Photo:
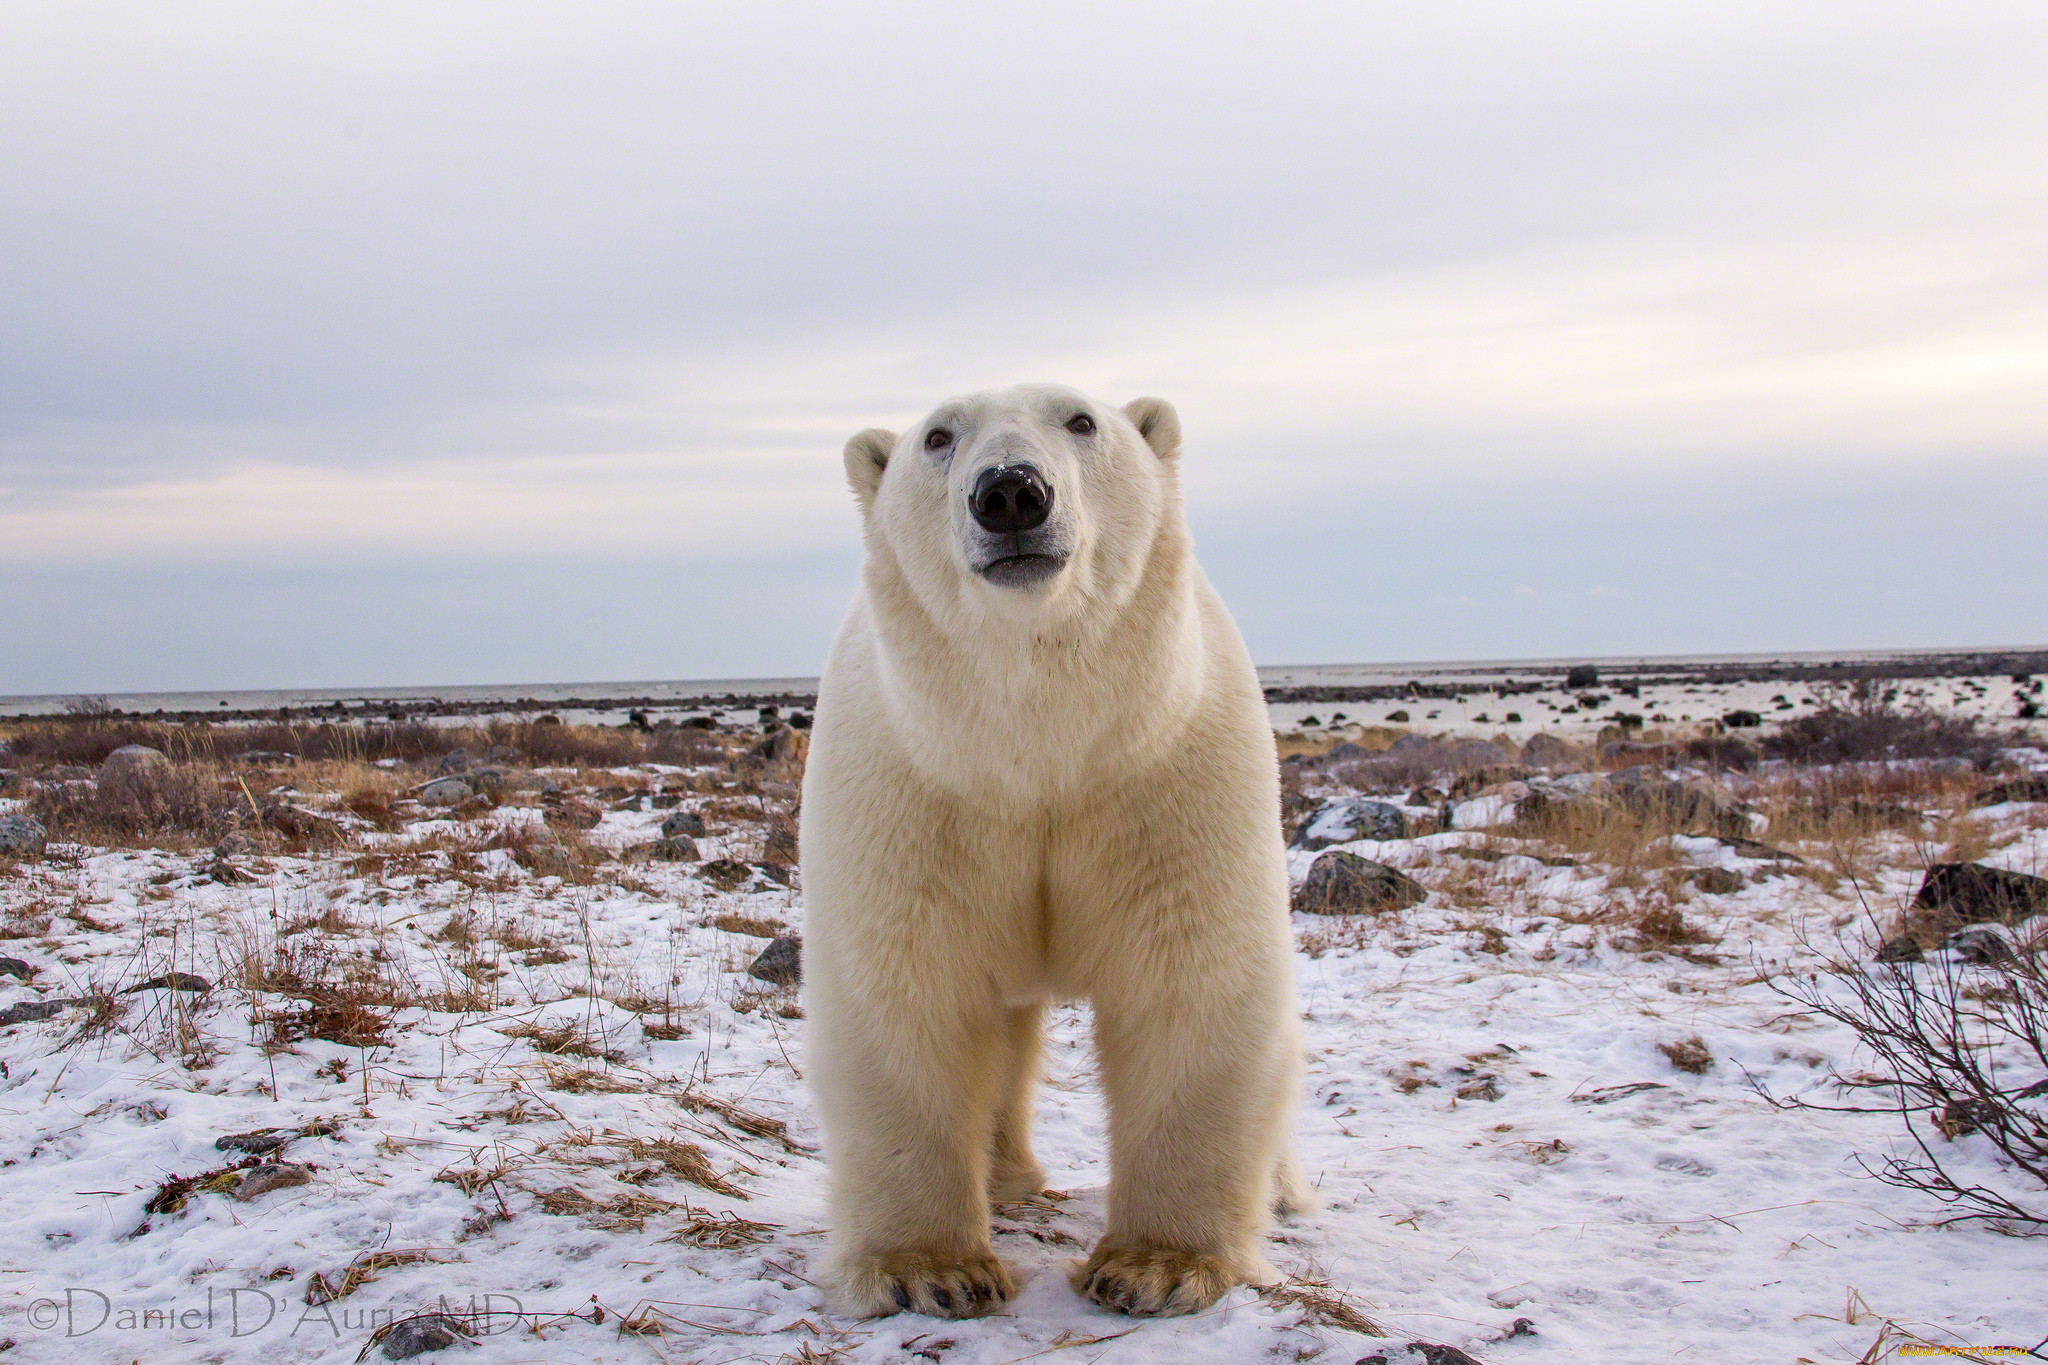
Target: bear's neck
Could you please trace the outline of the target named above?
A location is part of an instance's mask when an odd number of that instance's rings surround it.
[[[989,778],[1027,793],[1067,788],[1079,772],[1100,771],[1105,757],[1142,762],[1148,751],[1167,752],[1193,720],[1205,699],[1211,651],[1197,594],[1199,580],[1184,527],[1168,527],[1154,540],[1134,590],[1117,604],[1093,599],[1035,629],[950,631],[919,604],[892,556],[870,557],[870,591],[884,593],[898,610],[873,612],[880,680],[890,719],[909,748],[947,754],[950,767],[965,753],[984,754]]]

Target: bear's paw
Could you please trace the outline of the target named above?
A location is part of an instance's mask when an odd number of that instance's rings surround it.
[[[1243,1279],[1225,1257],[1166,1248],[1137,1245],[1116,1247],[1098,1246],[1087,1262],[1074,1271],[1070,1279],[1076,1290],[1102,1307],[1139,1317],[1183,1315],[1206,1308]]]
[[[844,1310],[865,1317],[884,1316],[907,1310],[947,1318],[972,1318],[998,1311],[1015,1292],[1013,1281],[999,1260],[989,1252],[952,1255],[912,1252],[898,1252],[861,1257],[844,1267],[836,1277]]]

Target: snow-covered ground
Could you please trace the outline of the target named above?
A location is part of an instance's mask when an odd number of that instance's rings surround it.
[[[1622,712],[1642,718],[1647,729],[1684,734],[1735,711],[1750,711],[1767,722],[1787,720],[1822,705],[1833,695],[1825,686],[1783,681],[1705,681],[1639,685],[1635,697],[1618,689],[1627,679],[1618,676],[1591,687],[1567,688],[1554,680],[1539,691],[1502,695],[1479,677],[1455,697],[1371,702],[1274,702],[1267,709],[1277,731],[1292,731],[1313,720],[1312,729],[1337,734],[1363,726],[1413,726],[1432,732],[1506,737],[1519,744],[1540,731],[1580,742],[1590,741]],[[1896,685],[1902,703],[1960,717],[1984,719],[1998,726],[2025,725],[2016,717],[2023,696],[2043,708],[2043,695],[2006,677],[1962,676],[1900,680]],[[1585,695],[1603,699],[1595,706],[1580,704]],[[2048,726],[2034,722],[2034,733],[2048,736]],[[1397,713],[1407,720],[1388,720]]]
[[[77,1008],[0,1032],[0,1330],[10,1360],[334,1362],[356,1359],[376,1327],[445,1304],[483,1333],[428,1360],[1101,1362],[1420,1361],[1407,1342],[1456,1345],[1482,1362],[1863,1361],[1890,1323],[1944,1346],[2032,1345],[2048,1334],[2048,1241],[1933,1224],[1938,1204],[1863,1176],[1856,1161],[1904,1140],[1894,1117],[1773,1109],[1748,1082],[1796,1095],[1858,1065],[1851,1039],[1763,985],[1759,969],[1819,964],[1801,940],[1862,931],[1854,888],[1740,858],[1713,840],[1684,841],[1683,858],[1743,873],[1741,889],[1682,902],[1713,942],[1694,949],[1633,946],[1597,915],[1639,893],[1607,868],[1461,856],[1483,830],[1346,846],[1406,869],[1432,890],[1427,903],[1377,919],[1297,916],[1299,988],[1310,1063],[1297,1137],[1321,1207],[1274,1232],[1270,1255],[1295,1288],[1237,1292],[1194,1318],[1139,1322],[1093,1309],[1067,1287],[1063,1269],[1100,1233],[1107,1166],[1084,1007],[1056,1011],[1036,1144],[1055,1194],[997,1212],[998,1246],[1024,1286],[1002,1316],[976,1321],[838,1319],[824,1310],[811,1270],[823,1247],[823,1184],[796,995],[744,974],[774,924],[802,930],[801,895],[764,879],[724,892],[679,863],[610,867],[586,885],[539,877],[449,825],[428,823],[344,853],[243,859],[250,882],[221,884],[190,854],[62,848],[0,876],[0,901],[33,979],[0,978],[0,1006],[117,991],[174,970],[206,977],[212,991],[136,990],[118,1023]],[[248,962],[393,983],[453,1009],[398,1008],[382,1047],[299,1039],[269,1054],[259,1043],[292,1001],[246,988]],[[200,1188],[174,1213],[145,1209],[167,1180],[233,1165],[223,1135],[314,1128],[273,1154],[310,1178],[242,1200]],[[2009,804],[1979,813],[2002,865],[2039,872],[2048,859],[2042,807]],[[1867,896],[1895,908],[1917,884],[1916,843],[1900,834]],[[661,813],[609,813],[592,838],[615,849],[652,836]],[[1702,1074],[1679,1071],[1658,1047],[1698,1037],[1714,1060]],[[1981,1138],[1961,1138],[1953,1154],[1966,1171],[1997,1178]],[[1334,1320],[1325,1294],[1338,1295],[1385,1337]],[[406,858],[403,845],[440,834],[444,851]],[[538,813],[507,805],[480,822],[520,822]],[[715,823],[705,856],[740,849]]]

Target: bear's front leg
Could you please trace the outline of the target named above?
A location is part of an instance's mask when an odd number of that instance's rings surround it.
[[[807,1009],[807,1037],[825,1128],[833,1226],[825,1278],[838,1310],[866,1317],[908,1310],[960,1319],[997,1311],[1014,1292],[1013,1282],[991,1249],[988,1192],[995,1111],[1007,1049],[999,1010],[985,1018],[935,1015],[931,1010],[892,1010],[888,1002],[867,994],[856,1010],[837,1009],[836,991],[813,989]]]
[[[1206,996],[1143,993],[1095,1002],[1097,1044],[1110,1114],[1112,1170],[1107,1234],[1072,1278],[1076,1289],[1104,1307],[1138,1316],[1185,1314],[1205,1308],[1238,1283],[1262,1281],[1273,1274],[1258,1249],[1273,1200],[1274,1171],[1285,1150],[1284,1126],[1292,1110],[1294,1033],[1279,984],[1250,985],[1242,977]]]

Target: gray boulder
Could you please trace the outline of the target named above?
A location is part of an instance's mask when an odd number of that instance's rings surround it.
[[[660,829],[663,838],[673,838],[678,836],[703,837],[707,832],[701,816],[694,811],[678,808],[663,820]]]
[[[1326,801],[1301,822],[1292,846],[1312,850],[1361,839],[1389,840],[1409,838],[1408,820],[1402,808],[1389,802],[1359,797],[1344,797]]]
[[[40,822],[26,814],[0,816],[0,856],[29,859],[43,857],[47,846],[47,832]]]
[[[463,774],[469,772],[475,762],[466,750],[458,748],[444,755],[436,769],[437,775]]]
[[[1331,849],[1317,857],[1304,880],[1291,899],[1293,912],[1327,915],[1377,914],[1401,909],[1425,901],[1428,892],[1417,882],[1395,869],[1341,850]]]
[[[146,780],[169,766],[169,758],[161,751],[144,745],[127,745],[116,749],[105,759],[97,773],[97,780],[102,787],[111,787]]]
[[[443,776],[431,780],[416,788],[412,794],[422,805],[438,807],[453,806],[473,798],[476,794],[474,788],[463,778],[455,776]]]

